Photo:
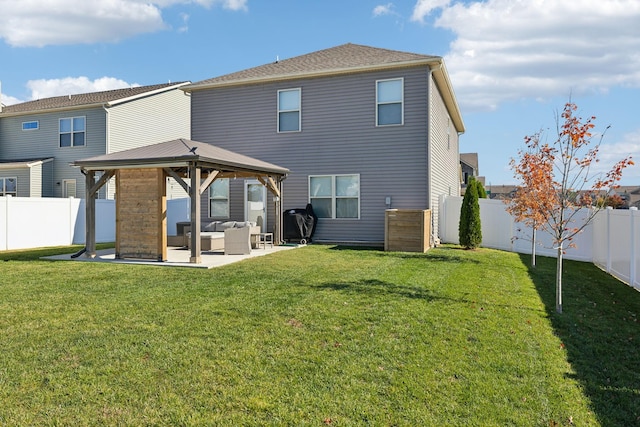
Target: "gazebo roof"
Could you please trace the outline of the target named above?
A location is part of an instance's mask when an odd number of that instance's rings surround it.
[[[156,144],[103,155],[74,161],[71,165],[88,170],[100,170],[153,167],[183,167],[195,162],[202,167],[214,169],[223,172],[246,172],[264,174],[287,175],[290,171],[285,168],[247,156],[240,154],[206,143],[181,138]]]

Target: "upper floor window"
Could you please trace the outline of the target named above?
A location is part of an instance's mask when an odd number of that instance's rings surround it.
[[[209,217],[214,218],[229,218],[229,179],[223,178],[223,179],[215,179],[209,188]]]
[[[5,196],[9,195],[12,196],[17,197],[17,178],[13,177],[9,178],[0,178],[0,196]]]
[[[360,178],[358,174],[352,175],[331,175],[309,176],[309,202],[313,205],[314,211],[319,218],[346,219],[359,219],[360,185]]]
[[[295,89],[279,90],[278,93],[278,132],[296,132],[301,130],[301,91],[300,87]]]
[[[70,147],[85,146],[85,117],[74,117],[72,118],[63,118],[59,120],[59,147]]]
[[[394,125],[403,125],[403,78],[397,79],[381,80],[376,81],[376,122],[377,126]]]
[[[31,130],[35,130],[39,129],[39,122],[37,121],[28,121],[26,122],[22,122],[22,130],[24,131]]]

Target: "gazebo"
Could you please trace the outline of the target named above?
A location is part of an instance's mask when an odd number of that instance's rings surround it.
[[[282,182],[290,171],[285,168],[205,143],[184,139],[177,139],[161,143],[75,161],[72,165],[80,168],[85,177],[86,207],[86,226],[85,257],[96,257],[95,208],[98,191],[114,176],[116,181],[116,258],[139,258],[167,261],[166,210],[166,177],[173,177],[184,189],[190,197],[191,234],[190,239],[190,263],[201,263],[201,196],[216,179],[227,178],[247,178],[258,179],[274,196],[275,220],[274,241],[279,244],[282,240]]]

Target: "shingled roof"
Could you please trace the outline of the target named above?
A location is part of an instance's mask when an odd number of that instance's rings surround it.
[[[242,84],[254,81],[275,80],[321,75],[340,74],[369,69],[387,68],[431,63],[435,64],[441,61],[442,57],[403,52],[348,43],[342,45],[279,61],[194,83],[185,87],[184,90],[195,90],[214,86]]]
[[[191,82],[177,82],[171,83],[133,87],[106,91],[78,94],[53,97],[30,101],[18,104],[3,107],[0,116],[16,115],[24,113],[43,112],[49,110],[58,110],[82,108],[95,105],[113,105],[133,98],[145,96],[184,86]]]

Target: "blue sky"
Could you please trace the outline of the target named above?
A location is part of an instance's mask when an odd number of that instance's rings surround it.
[[[432,0],[376,1],[362,0],[61,0],[0,0],[0,77],[4,105],[45,97],[175,81],[198,81],[274,61],[277,57],[284,59],[349,42],[444,57],[467,130],[461,137],[461,152],[478,152],[481,175],[485,175],[487,186],[515,183],[507,163],[523,145],[523,137],[548,128],[550,140],[554,137],[555,115],[570,97],[579,107],[583,117],[596,116],[596,132],[610,125],[601,148],[601,169],[630,154],[640,163],[640,25],[640,0],[496,0],[474,1]],[[640,164],[626,170],[622,185],[640,185]]]

